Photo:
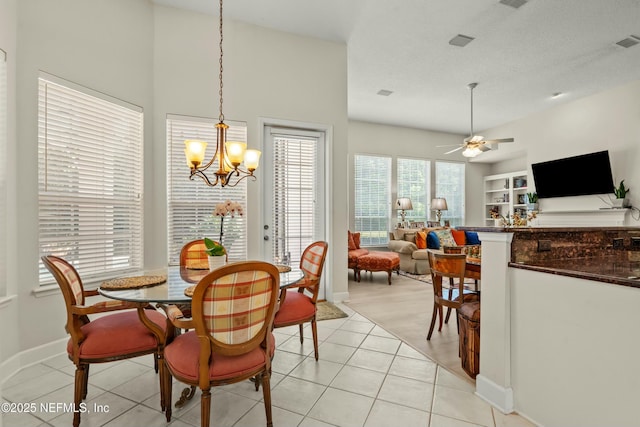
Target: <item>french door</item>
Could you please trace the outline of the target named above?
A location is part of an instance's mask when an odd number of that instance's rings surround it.
[[[326,240],[323,213],[325,209],[325,187],[324,182],[325,160],[325,136],[323,132],[265,126],[263,161],[264,187],[264,259],[280,263],[290,264],[293,269],[298,268],[303,251],[310,244],[319,240]],[[324,299],[324,282],[320,290],[319,299]]]

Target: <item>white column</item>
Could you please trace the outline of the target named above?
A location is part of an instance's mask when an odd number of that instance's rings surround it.
[[[482,243],[481,282],[480,350],[480,371],[476,379],[476,394],[504,413],[509,413],[514,411],[513,396],[513,391],[511,387],[511,358],[510,287],[508,270],[511,254],[511,243],[514,233],[506,232],[478,232],[479,237]]]

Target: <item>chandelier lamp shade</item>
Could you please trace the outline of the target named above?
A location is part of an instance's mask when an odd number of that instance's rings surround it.
[[[442,211],[444,210],[448,210],[447,203],[445,198],[434,198],[431,202],[431,210],[435,211],[436,213],[436,217],[438,222],[442,221],[441,220]]]
[[[219,184],[223,187],[227,186],[234,187],[245,178],[250,177],[255,180],[254,172],[259,166],[260,151],[248,149],[246,142],[227,141],[227,130],[229,126],[224,123],[223,100],[223,0],[220,0],[219,25],[220,40],[219,45],[220,56],[219,61],[219,123],[215,124],[217,137],[215,153],[212,158],[205,163],[205,155],[207,142],[195,139],[185,140],[185,154],[190,170],[190,179],[193,180],[195,176],[199,177],[209,186],[215,186]],[[213,174],[215,178],[207,176],[205,172],[217,161],[217,169]]]
[[[397,210],[401,210],[401,218],[402,224],[404,227],[405,223],[405,211],[408,210],[413,210],[413,208],[412,203],[410,198],[399,198],[396,200],[395,207]]]

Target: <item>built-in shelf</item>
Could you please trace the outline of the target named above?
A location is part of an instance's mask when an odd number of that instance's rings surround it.
[[[526,194],[528,177],[526,171],[518,171],[516,172],[492,175],[484,177],[484,187],[485,225],[494,225],[494,220],[491,216],[491,210],[495,211],[506,218],[517,212],[526,213],[526,206],[524,198]]]

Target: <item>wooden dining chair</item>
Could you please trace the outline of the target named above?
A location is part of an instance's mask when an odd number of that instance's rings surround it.
[[[301,345],[303,341],[303,324],[311,321],[315,360],[319,358],[316,319],[316,305],[323,268],[328,248],[328,243],[323,241],[317,241],[305,248],[300,261],[300,268],[304,275],[302,279],[282,289],[280,295],[280,304],[274,320],[274,327],[277,328],[295,325],[299,325],[300,339]]]
[[[116,361],[150,354],[154,354],[154,362],[158,367],[159,344],[164,340],[158,338],[140,320],[136,304],[123,301],[102,301],[88,306],[85,298],[98,295],[96,290],[84,290],[81,278],[74,267],[62,258],[49,255],[41,258],[45,266],[55,278],[63,294],[67,313],[66,330],[70,336],[67,346],[68,356],[76,366],[73,402],[76,408],[80,408],[80,404],[87,396],[89,369],[90,364]],[[166,331],[166,317],[154,309],[145,310],[146,317],[164,331]],[[79,427],[81,410],[74,411],[73,426]],[[106,313],[115,312],[90,320],[89,315]],[[165,400],[161,392],[161,405],[164,411]]]
[[[443,323],[443,307],[458,310],[464,302],[479,301],[479,293],[465,288],[465,284],[466,254],[447,254],[428,250],[428,258],[431,272],[434,294],[434,301],[432,319],[426,340],[430,340],[433,332],[436,320],[439,316],[439,327],[438,331],[441,331]],[[443,279],[449,279],[450,287],[445,294],[443,290]],[[447,315],[445,324],[449,316]]]
[[[171,406],[172,378],[201,389],[201,426],[208,427],[210,423],[211,387],[230,384],[253,378],[263,386],[263,397],[268,427],[272,427],[270,376],[271,372],[271,362],[275,349],[275,339],[272,333],[274,312],[278,297],[280,276],[276,266],[262,261],[245,261],[227,265],[207,274],[196,286],[192,299],[192,319],[182,319],[169,312],[170,320],[176,328],[192,330],[178,336],[166,346],[164,359],[167,369],[161,370],[164,374],[163,382],[164,394],[169,400],[166,412],[167,421],[171,421]]]
[[[208,256],[206,252],[206,247],[203,239],[198,239],[187,243],[182,247],[180,255],[180,267],[183,268],[197,270],[209,270]],[[225,254],[225,261],[228,262],[228,254]]]

